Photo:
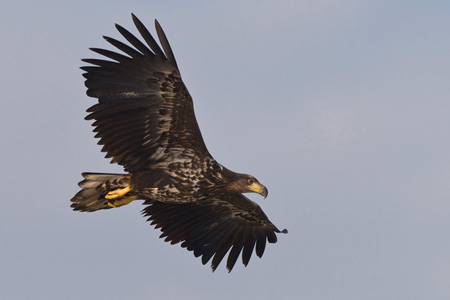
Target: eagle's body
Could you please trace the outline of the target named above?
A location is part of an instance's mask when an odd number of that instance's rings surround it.
[[[201,256],[204,264],[212,258],[212,270],[216,268],[228,251],[227,267],[230,272],[242,250],[243,263],[247,265],[253,250],[261,257],[264,251],[266,242],[276,243],[276,233],[280,232],[269,220],[257,204],[241,194],[252,191],[267,197],[267,189],[251,175],[235,173],[222,166],[208,153],[195,118],[192,100],[182,80],[173,54],[165,35],[156,21],[156,28],[163,51],[140,21],[133,14],[133,20],[146,45],[122,27],[115,25],[119,31],[134,48],[109,37],[104,38],[127,55],[96,48],[90,49],[112,60],[85,59],[91,66],[82,67],[86,79],[87,95],[98,99],[98,103],[89,108],[86,120],[95,120],[93,125],[107,158],[112,158],[112,162],[123,166],[127,174],[82,173],[84,180],[79,183],[81,190],[71,199],[74,210],[93,211],[125,205],[135,200],[145,200],[143,214],[158,228],[163,232],[161,236],[172,243],[182,242],[181,246],[193,251],[195,256]]]
[[[186,203],[199,200],[204,199],[218,191],[218,187],[224,186],[227,181],[222,168],[217,162],[212,161],[209,163],[205,163],[200,166],[175,164],[166,168],[158,168],[135,173],[131,173],[130,183],[131,189],[137,191],[136,194],[139,199],[151,199],[163,202],[172,203]]]

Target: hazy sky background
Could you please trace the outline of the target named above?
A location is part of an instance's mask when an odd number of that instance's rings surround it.
[[[408,299],[450,299],[450,1],[230,1],[72,1],[8,1],[0,5],[0,81],[1,85],[0,134],[1,196],[0,221],[0,299]],[[194,100],[196,116],[209,150],[220,163],[235,171],[253,174],[270,189],[268,199],[252,195],[279,229],[289,228],[289,234],[279,236],[279,243],[268,246],[262,259],[253,256],[247,269],[239,261],[230,275],[222,263],[214,274],[187,250],[163,242],[140,214],[140,201],[118,209],[89,213],[72,212],[69,200],[77,191],[82,171],[121,172],[120,166],[110,165],[96,144],[90,123],[83,120],[86,109],[96,101],[85,95],[80,58],[95,57],[88,47],[110,47],[100,36],[120,37],[113,24],[117,22],[135,33],[129,13],[134,12],[154,34],[153,19],[158,18],[168,36],[184,80]]]

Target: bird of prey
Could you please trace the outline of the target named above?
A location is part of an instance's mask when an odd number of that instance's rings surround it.
[[[155,20],[156,30],[162,49],[139,19],[132,14],[132,19],[145,44],[120,25],[115,26],[128,44],[109,37],[103,38],[123,53],[96,48],[89,49],[108,59],[82,59],[89,66],[83,66],[87,96],[99,99],[97,103],[88,108],[86,120],[94,120],[92,125],[106,158],[111,158],[111,163],[122,165],[127,174],[83,173],[84,180],[79,183],[81,189],[71,200],[71,207],[77,211],[89,212],[123,206],[135,200],[144,200],[142,214],[163,233],[159,236],[172,244],[181,242],[181,246],[194,253],[205,264],[212,259],[211,266],[213,272],[228,252],[226,267],[231,272],[241,252],[243,265],[247,266],[253,251],[261,258],[267,242],[277,243],[277,233],[287,233],[287,230],[280,231],[267,217],[258,204],[245,197],[243,193],[255,192],[266,198],[268,191],[254,176],[233,172],[216,161],[207,150],[195,117],[192,99],[182,80],[173,52],[159,23]]]

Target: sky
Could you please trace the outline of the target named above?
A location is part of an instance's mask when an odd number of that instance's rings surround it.
[[[450,295],[450,22],[450,1],[355,1],[286,1],[108,1],[17,1],[2,2],[0,12],[0,82],[2,90],[0,116],[0,192],[0,299],[208,299],[447,299]],[[252,174],[269,189],[269,196],[250,195],[279,229],[288,228],[288,235],[279,235],[278,243],[268,245],[262,260],[254,255],[246,268],[239,261],[230,274],[222,264],[214,274],[187,250],[165,243],[140,214],[140,201],[117,209],[88,213],[72,212],[69,200],[77,191],[82,172],[122,172],[121,166],[111,165],[101,152],[84,111],[96,101],[86,96],[80,59],[95,56],[88,47],[111,48],[101,36],[121,37],[113,26],[115,22],[135,33],[130,14],[134,12],[153,34],[156,17],[168,36],[184,80],[193,98],[197,120],[210,153],[224,166],[237,172]]]

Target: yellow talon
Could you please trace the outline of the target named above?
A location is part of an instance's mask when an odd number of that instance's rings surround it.
[[[123,198],[112,202],[108,202],[108,205],[112,207],[118,207],[126,205],[133,201],[137,199],[137,197],[135,196],[128,196]]]
[[[125,195],[131,190],[130,187],[126,187],[126,188],[114,190],[109,192],[106,196],[105,194],[105,199],[113,199],[121,197]]]

